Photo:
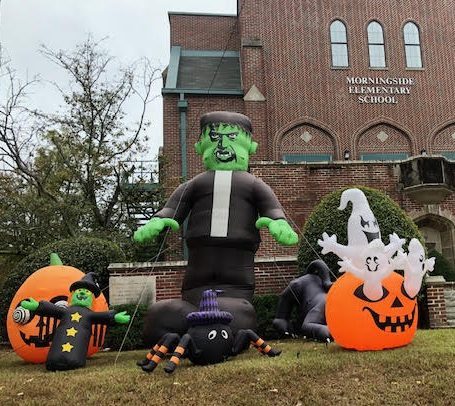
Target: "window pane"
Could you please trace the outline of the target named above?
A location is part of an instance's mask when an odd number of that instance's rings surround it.
[[[406,56],[406,66],[410,68],[421,68],[422,66],[421,53],[420,46],[416,45],[407,45],[405,46]]]
[[[419,45],[420,43],[419,37],[419,33],[418,29],[416,25],[412,23],[407,23],[404,28],[404,38],[405,44],[409,45],[412,44]]]
[[[382,44],[384,43],[383,32],[382,28],[380,24],[376,22],[373,22],[368,25],[368,43],[371,44]]]
[[[364,161],[390,161],[403,160],[408,158],[408,153],[400,152],[396,153],[361,153],[360,155],[360,159]]]
[[[332,66],[337,67],[347,67],[348,65],[348,54],[347,45],[345,44],[332,44]]]
[[[384,46],[382,45],[369,45],[370,65],[370,67],[384,67],[386,66],[385,61],[385,53]]]
[[[337,20],[331,24],[330,29],[331,42],[334,43],[347,43],[346,28],[344,24],[341,21]]]

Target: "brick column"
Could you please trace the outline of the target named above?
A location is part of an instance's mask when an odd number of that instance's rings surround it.
[[[426,281],[427,303],[429,316],[430,328],[439,328],[448,327],[445,300],[444,295],[445,283],[446,283],[444,278],[440,276],[436,276],[432,277],[428,277]]]

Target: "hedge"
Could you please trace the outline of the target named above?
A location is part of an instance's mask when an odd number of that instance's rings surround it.
[[[68,265],[77,268],[86,273],[91,272],[95,272],[99,284],[107,299],[109,295],[108,288],[109,282],[108,265],[112,262],[125,262],[125,257],[121,249],[112,242],[95,238],[82,237],[78,238],[62,240],[45,246],[39,249],[32,254],[22,259],[8,276],[2,288],[2,294],[0,298],[0,314],[1,318],[0,331],[1,337],[3,341],[7,341],[6,328],[6,316],[10,303],[18,289],[28,276],[37,270],[48,265],[49,265],[50,255],[53,252],[57,253],[61,259],[64,265]]]
[[[321,247],[317,244],[317,240],[322,238],[323,231],[330,235],[336,234],[338,243],[347,246],[347,225],[352,209],[351,203],[343,210],[338,210],[342,192],[349,188],[344,188],[325,196],[312,212],[304,226],[302,242],[299,249],[298,260],[299,271],[303,274],[309,263],[316,259],[323,259],[336,276],[338,273],[338,257],[332,253],[322,256]],[[423,237],[413,221],[394,201],[383,192],[376,189],[359,186],[353,186],[363,191],[378,222],[384,244],[389,244],[389,235],[395,232],[402,238],[406,239],[405,249],[411,238],[417,238],[423,243]]]
[[[436,250],[432,250],[428,253],[428,257],[435,257],[436,261],[435,262],[435,266],[431,276],[435,276],[438,275],[443,276],[446,281],[455,281],[455,266],[440,253]]]

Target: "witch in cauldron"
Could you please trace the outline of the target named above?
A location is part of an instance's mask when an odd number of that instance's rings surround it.
[[[228,357],[236,355],[249,348],[250,344],[263,354],[272,357],[280,355],[281,351],[274,349],[263,340],[252,330],[240,330],[234,335],[229,325],[233,318],[231,313],[224,311],[220,311],[216,295],[221,291],[207,290],[203,292],[199,311],[188,314],[186,318],[189,326],[188,332],[181,337],[175,333],[168,333],[164,335],[147,355],[145,359],[137,363],[145,372],[152,372],[168,352],[173,349],[172,355],[164,369],[166,373],[172,373],[179,364],[181,358],[189,358],[195,365],[203,365],[219,363],[225,361]]]

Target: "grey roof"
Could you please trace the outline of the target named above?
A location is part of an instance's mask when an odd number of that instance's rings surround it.
[[[179,91],[185,91],[193,93],[209,93],[243,94],[241,82],[239,53],[236,51],[183,50],[179,47],[172,47],[171,52],[171,59],[169,65],[169,73],[163,93],[171,93]]]

